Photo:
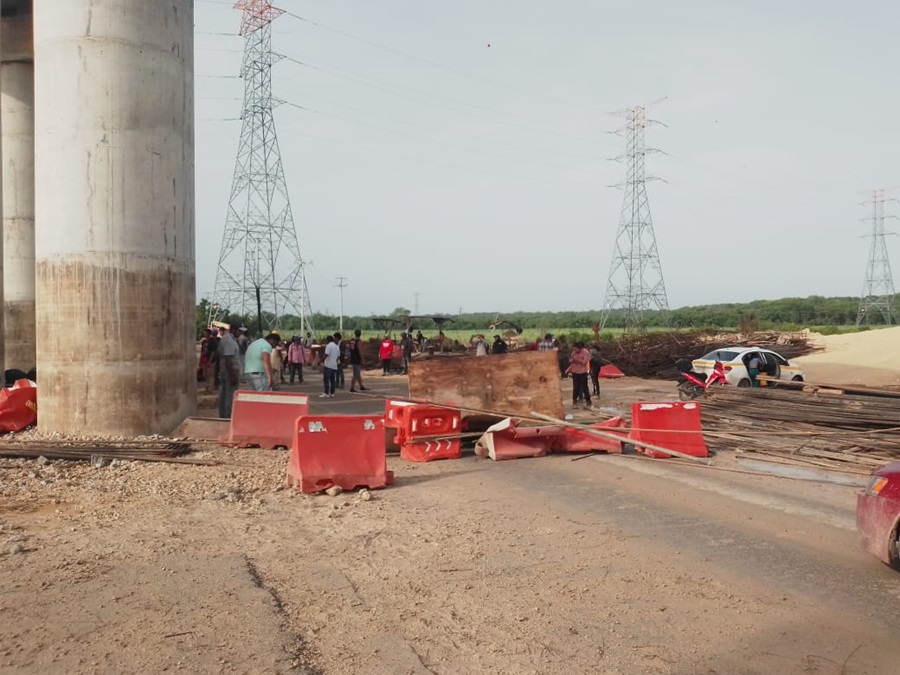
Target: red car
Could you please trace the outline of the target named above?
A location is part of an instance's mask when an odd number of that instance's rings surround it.
[[[900,462],[895,462],[880,468],[873,473],[865,490],[859,491],[857,498],[857,523],[861,536],[862,547],[889,565],[900,569],[900,542],[898,542],[898,528],[900,528]]]

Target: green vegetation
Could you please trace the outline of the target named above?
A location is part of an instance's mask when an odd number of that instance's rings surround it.
[[[760,300],[747,303],[731,303],[678,308],[670,312],[668,323],[656,312],[646,312],[648,330],[683,329],[721,329],[726,330],[747,329],[791,331],[805,328],[826,334],[867,330],[868,326],[857,328],[855,324],[859,298],[811,296],[807,298],[785,298],[777,300]],[[487,327],[499,319],[522,327],[525,339],[533,339],[547,331],[573,339],[588,339],[592,334],[592,326],[599,320],[600,310],[587,311],[479,313],[445,314],[453,321],[445,323],[445,335],[465,341],[474,333],[504,333],[512,327],[506,323],[493,331]],[[387,326],[382,317],[373,316],[345,316],[343,323],[346,333],[357,328],[368,334],[384,332]],[[309,319],[319,333],[338,331],[339,317],[316,313]],[[612,337],[624,328],[624,314],[614,311],[604,328],[604,337]],[[420,330],[428,336],[438,333],[438,325],[428,317],[409,319],[413,330]],[[395,334],[405,329],[410,310],[399,306],[390,314],[397,319],[391,328]],[[197,307],[197,328],[199,333],[207,324],[209,304],[204,298]],[[283,332],[300,331],[300,317],[287,315],[282,318]],[[256,331],[256,317],[247,316],[242,319],[252,332]],[[242,318],[232,313],[222,320],[230,322]],[[894,297],[895,306],[900,306],[900,295]]]

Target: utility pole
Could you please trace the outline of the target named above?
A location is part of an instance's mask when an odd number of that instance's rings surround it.
[[[343,312],[344,307],[343,302],[343,290],[348,284],[348,278],[340,276],[334,278],[338,281],[335,285],[340,289],[340,305],[339,328],[340,331],[343,332]]]
[[[885,200],[885,190],[875,190],[870,198],[861,204],[872,207],[872,215],[862,221],[871,223],[871,233],[863,237],[871,239],[871,243],[865,279],[856,322],[857,327],[868,320],[870,314],[877,311],[888,326],[895,323],[893,304],[894,288],[885,237],[896,233],[886,233],[884,229],[884,206],[886,201],[898,201],[895,199]],[[890,218],[896,218],[896,216],[886,216]]]
[[[281,328],[283,314],[300,313],[302,322],[308,311],[308,297],[302,259],[291,208],[272,110],[281,102],[272,95],[272,67],[281,57],[272,51],[271,23],[285,13],[267,0],[238,0],[234,7],[242,12],[240,34],[245,41],[240,76],[244,82],[244,95],[241,113],[242,124],[212,301],[219,306],[219,317],[227,311],[245,316],[256,313],[260,335]]]
[[[413,314],[418,316],[419,312],[419,292],[415,292],[414,295],[414,309]]]
[[[660,123],[646,117],[646,106],[635,106],[615,114],[625,117],[625,125],[615,132],[626,139],[626,152],[615,159],[626,163],[626,180],[617,186],[624,194],[615,246],[608,279],[606,297],[599,327],[604,328],[612,310],[625,310],[625,332],[643,332],[646,328],[644,311],[657,309],[664,317],[668,315],[668,303],[646,190],[646,182],[656,178],[645,176],[645,156],[658,150],[646,147],[644,133],[647,126]]]

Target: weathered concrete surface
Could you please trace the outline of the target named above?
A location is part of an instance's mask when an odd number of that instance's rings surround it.
[[[31,1],[16,3],[14,13],[9,3],[4,1],[0,30],[2,46],[0,57],[0,123],[2,133],[3,273],[5,368],[18,368],[27,371],[36,364],[35,312],[34,158],[34,90],[33,45]]]
[[[195,410],[194,254],[193,4],[191,0],[99,2],[95,0],[68,0],[64,3],[40,3],[35,9],[36,283],[40,428],[50,431],[114,434],[167,433]]]

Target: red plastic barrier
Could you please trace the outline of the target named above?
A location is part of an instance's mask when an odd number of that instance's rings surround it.
[[[244,390],[239,390],[234,393],[233,406],[229,435],[221,439],[223,444],[241,447],[257,446],[262,448],[291,447],[297,418],[309,412],[309,395],[285,392],[263,392]]]
[[[666,458],[672,456],[665,453],[649,450],[640,446],[641,442],[649,443],[697,457],[707,457],[709,453],[702,432],[700,405],[696,400],[687,402],[633,402],[632,407],[632,428],[630,436],[637,450],[655,458]]]
[[[37,419],[37,390],[33,382],[26,379],[16,380],[12,388],[0,388],[0,432],[17,432],[35,424]]]
[[[299,486],[303,493],[319,492],[336,485],[348,490],[360,487],[378,488],[391,484],[393,480],[393,473],[387,470],[384,442],[384,424],[381,416],[305,415],[296,420],[287,472],[289,485]]]
[[[461,443],[460,439],[444,440],[418,441],[413,439],[405,442],[401,445],[400,454],[401,458],[407,461],[422,462],[444,459],[457,459],[461,457]]]
[[[612,364],[602,365],[598,377],[606,379],[613,379],[625,377],[624,373],[616,366]]]
[[[400,445],[401,457],[408,461],[422,462],[443,459],[458,459],[461,455],[461,443],[459,439],[435,441],[431,440],[419,441],[420,437],[458,434],[461,430],[461,417],[459,412],[439,407],[403,401],[386,401],[384,421],[385,426],[398,429],[394,441]]]
[[[475,454],[482,457],[488,457],[496,461],[532,457],[541,457],[551,452],[558,436],[564,435],[564,427],[558,426],[527,427],[521,428],[517,427],[515,421],[508,418],[488,428],[485,433],[476,444]]]
[[[386,400],[385,404],[384,425],[390,428],[401,429],[406,425],[405,418],[409,410],[417,405],[413,402],[405,401]]]
[[[611,432],[621,431],[622,441],[617,441],[613,439],[594,435],[581,430],[568,427],[564,428],[564,434],[558,437],[553,450],[564,452],[584,452],[603,451],[611,453],[622,453],[623,442],[627,442],[626,420],[621,415],[608,420],[591,425],[587,428],[597,429],[602,431]]]

